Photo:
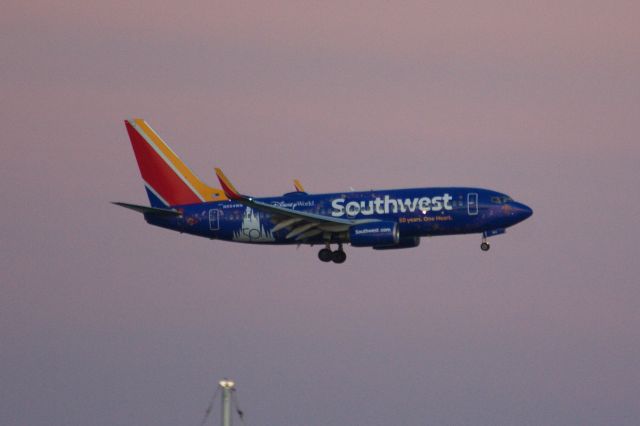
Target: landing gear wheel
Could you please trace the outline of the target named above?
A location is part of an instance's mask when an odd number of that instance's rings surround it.
[[[318,258],[323,262],[329,262],[333,260],[333,252],[328,248],[323,248],[325,249],[321,249],[318,253]]]
[[[332,259],[331,259],[334,263],[339,264],[344,263],[346,259],[346,253],[342,250],[337,250],[333,252],[332,253]]]
[[[487,252],[485,251],[489,251],[490,247],[490,244],[486,242],[482,242],[481,245],[481,250]]]

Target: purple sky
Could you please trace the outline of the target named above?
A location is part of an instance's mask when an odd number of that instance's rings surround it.
[[[238,395],[250,425],[636,425],[640,423],[640,268],[638,260],[640,203],[640,5],[632,1],[470,2],[259,2],[234,6],[176,2],[7,2],[0,16],[0,119],[3,151],[0,183],[4,202],[0,223],[0,425],[198,425],[217,380],[227,375],[238,382]],[[350,248],[346,265],[321,264],[316,257],[317,248],[261,247],[197,239],[146,225],[139,215],[110,205],[109,201],[147,202],[122,119],[144,117],[203,180],[214,184],[213,166],[221,166],[240,190],[258,196],[291,191],[293,178],[299,178],[310,192],[431,185],[474,185],[505,192],[533,207],[535,216],[493,240],[491,253],[481,253],[479,235],[426,239],[418,249],[387,252]]]

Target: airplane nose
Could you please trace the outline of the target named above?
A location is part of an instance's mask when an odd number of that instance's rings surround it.
[[[515,215],[516,216],[517,216],[519,221],[522,221],[528,218],[533,214],[533,210],[525,204],[517,202],[513,202],[512,205],[513,211]]]

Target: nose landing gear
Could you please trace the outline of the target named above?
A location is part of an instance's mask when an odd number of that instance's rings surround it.
[[[480,247],[482,251],[489,251],[490,247],[490,244],[486,241],[486,237],[483,236],[482,242]]]
[[[328,243],[325,248],[321,249],[318,253],[318,258],[323,262],[330,262],[332,261],[337,264],[340,264],[345,262],[347,256],[342,247],[342,244],[339,244],[338,250],[332,251]]]

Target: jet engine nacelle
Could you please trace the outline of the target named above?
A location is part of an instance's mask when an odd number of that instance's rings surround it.
[[[357,247],[368,247],[394,245],[399,242],[399,234],[398,223],[391,221],[381,221],[351,226],[349,230],[349,234],[351,245]]]
[[[373,249],[378,250],[398,249],[409,248],[417,247],[420,243],[420,237],[416,236],[409,236],[405,237],[400,237],[398,244],[391,245],[377,246],[373,246]]]

